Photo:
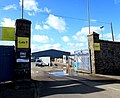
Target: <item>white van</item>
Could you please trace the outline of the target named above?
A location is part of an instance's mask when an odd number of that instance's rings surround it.
[[[37,66],[43,66],[43,63],[41,59],[36,59],[35,64]]]

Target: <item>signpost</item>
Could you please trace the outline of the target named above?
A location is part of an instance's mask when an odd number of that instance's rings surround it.
[[[24,19],[17,19],[16,22],[16,31],[15,42],[16,58],[15,71],[14,69],[15,80],[22,80],[31,79],[31,51],[30,44],[31,28],[31,21]]]

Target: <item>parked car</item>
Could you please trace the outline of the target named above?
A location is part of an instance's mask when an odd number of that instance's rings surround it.
[[[35,64],[37,66],[43,66],[43,63],[41,59],[36,59]]]

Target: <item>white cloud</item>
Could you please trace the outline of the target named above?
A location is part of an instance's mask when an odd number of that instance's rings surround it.
[[[35,11],[35,12],[39,11],[38,4],[39,3],[35,1],[37,0],[24,0],[24,10],[31,11]],[[19,4],[20,2],[20,7],[22,4],[22,0],[20,0]]]
[[[110,33],[105,33],[107,34],[103,34],[103,38],[106,39],[112,39],[112,34]]]
[[[28,12],[28,15],[31,16],[35,16],[35,12]]]
[[[45,7],[44,10],[44,12],[50,13],[52,11],[50,10],[49,9]]]
[[[71,47],[78,48],[85,46],[85,44],[83,43],[68,43],[67,45]]]
[[[59,31],[59,32],[63,32],[66,31],[66,24],[63,18],[55,16],[51,14],[50,14],[46,21],[46,25],[47,24],[51,27]]]
[[[58,50],[62,49],[60,44],[58,43],[54,44],[43,44],[45,45],[32,44],[32,47],[31,45],[32,52],[43,51],[43,50],[54,49],[58,49],[56,50],[60,49]]]
[[[11,4],[13,5],[8,5],[3,8],[3,10],[7,10],[14,9],[16,10],[17,8],[15,4]]]
[[[42,29],[41,25],[36,24],[35,27],[36,30],[42,30]]]
[[[35,27],[36,30],[47,30],[51,28],[47,25],[45,23],[43,26],[36,24]]]
[[[90,22],[97,22],[97,20],[93,19],[91,19]]]
[[[74,35],[73,36],[74,40],[81,42],[87,42],[87,36],[89,33],[89,28],[88,27],[84,27]],[[93,32],[93,31],[97,33],[98,33],[102,30],[100,30],[100,26],[94,27],[95,26],[91,26],[90,29],[91,32]]]
[[[120,34],[118,34],[117,38],[120,39]]]
[[[117,42],[118,40],[120,43],[120,34],[119,34],[115,37]]]
[[[3,20],[4,21],[0,23],[2,25],[0,26],[9,27],[15,27],[15,21],[8,18],[4,18]]]
[[[51,28],[47,25],[43,25],[43,29],[46,29],[47,30]]]
[[[73,36],[74,40],[81,42],[86,42],[87,40],[87,36],[81,35],[77,36],[75,35]]]
[[[70,40],[68,36],[63,36],[62,39],[64,42],[69,42]]]
[[[70,42],[68,44],[67,42],[67,47],[70,47],[66,49],[68,50],[66,51],[71,51],[72,53],[77,50],[86,49],[88,49],[88,43],[84,43],[80,42],[77,43],[76,41],[76,43]]]
[[[53,41],[53,39],[48,37],[49,36],[41,35],[33,35],[32,37],[32,41],[40,42],[41,43],[45,43]]]
[[[61,44],[57,43],[58,44],[53,44],[51,47],[51,48],[56,49],[61,49]]]
[[[24,10],[28,11],[28,15],[33,16],[34,16],[36,12],[43,12],[50,13],[52,11],[47,8],[48,7],[43,8],[39,8],[38,6],[38,2],[35,0],[24,0],[23,4],[24,2]],[[19,4],[20,4],[21,7],[22,5],[22,0],[20,0]]]

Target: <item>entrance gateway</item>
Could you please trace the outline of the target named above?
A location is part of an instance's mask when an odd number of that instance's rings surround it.
[[[88,49],[86,49],[82,50],[74,51],[75,61],[75,70],[77,71],[81,71],[89,73],[91,73],[91,69],[90,58],[90,54]]]

